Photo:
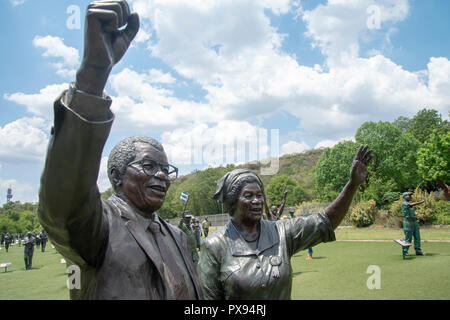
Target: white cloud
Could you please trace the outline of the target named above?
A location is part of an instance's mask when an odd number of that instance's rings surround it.
[[[278,14],[286,13],[294,3],[283,1],[277,2],[247,1],[232,2],[228,1],[187,2],[177,1],[151,1],[133,0],[133,6],[143,19],[153,26],[156,36],[150,44],[152,55],[161,59],[180,74],[200,84],[207,93],[205,99],[212,110],[222,111],[209,119],[217,121],[228,119],[240,120],[263,115],[268,116],[282,109],[291,113],[300,119],[302,128],[321,139],[339,136],[350,136],[365,120],[392,120],[402,114],[410,115],[425,105],[437,108],[448,108],[449,102],[445,91],[433,92],[415,72],[409,72],[382,55],[374,47],[369,58],[359,57],[359,40],[369,41],[371,36],[385,36],[389,42],[389,35],[396,30],[391,25],[406,18],[409,11],[409,4],[407,0],[396,1],[392,0],[378,1],[332,0],[309,11],[301,11],[308,30],[308,35],[329,59],[325,70],[319,66],[312,68],[300,65],[294,58],[282,52],[281,45],[284,38],[272,25],[264,10],[269,9]],[[380,29],[372,30],[368,28],[368,8],[374,5],[378,8]],[[430,77],[443,77],[437,74],[429,73]],[[445,87],[446,79],[439,87]],[[176,110],[171,108],[169,114]]]
[[[52,67],[56,69],[57,74],[63,77],[72,79],[75,77],[76,69],[79,63],[79,51],[75,48],[66,46],[63,41],[64,39],[48,35],[44,37],[36,36],[33,40],[33,45],[36,47],[46,49],[42,55],[42,56],[48,58],[61,58],[62,62],[51,63]]]
[[[323,148],[330,148],[342,141],[351,141],[355,142],[355,141],[354,137],[345,137],[347,138],[342,138],[338,140],[334,140],[328,139],[319,141],[314,148],[314,149]]]
[[[439,58],[431,58],[428,64],[429,88],[431,93],[442,99],[441,104],[446,107],[447,111],[449,108],[448,102],[450,98],[450,61],[444,57]],[[445,112],[445,109],[441,110]]]
[[[223,112],[219,110],[215,110],[208,105],[187,100],[176,98],[172,90],[167,89],[153,85],[154,83],[173,84],[174,78],[169,74],[165,74],[158,70],[153,69],[146,73],[138,73],[125,67],[121,72],[110,77],[110,83],[112,88],[116,94],[113,98],[112,110],[116,115],[116,121],[115,126],[117,129],[158,130],[166,130],[183,126],[188,126],[198,122],[207,122],[217,120]]]
[[[310,149],[310,147],[303,141],[300,143],[296,141],[289,141],[281,146],[281,155],[287,154],[300,153],[306,150]]]
[[[164,73],[160,70],[156,69],[151,69],[149,72],[148,76],[150,84],[151,83],[160,83],[171,84],[175,83],[176,79],[172,77],[173,76],[169,73]]]
[[[141,25],[139,30],[132,43],[131,44],[132,47],[136,45],[136,43],[144,43],[150,39],[151,37],[150,33],[145,26],[146,25]]]
[[[101,193],[105,191],[112,186],[111,185],[111,184],[108,177],[107,170],[107,165],[108,157],[103,157],[102,156],[100,165],[99,174],[97,181],[97,185]]]
[[[216,166],[230,163],[239,164],[255,160],[263,160],[276,151],[271,140],[270,133],[265,129],[252,125],[245,121],[234,121],[226,120],[210,126],[205,124],[201,124],[188,128],[182,128],[170,131],[165,131],[161,136],[161,140],[170,161],[176,165],[191,164],[201,164],[209,166]]]
[[[359,40],[362,38],[368,38],[375,33],[379,32],[389,23],[395,23],[403,20],[407,17],[409,10],[409,5],[408,0],[330,0],[324,5],[320,4],[312,10],[304,11],[302,17],[307,26],[306,36],[310,37],[313,41],[313,46],[318,46],[323,54],[328,57],[327,64],[331,66],[347,63],[359,56]],[[389,34],[392,30],[388,31],[387,40],[389,40]]]
[[[34,117],[36,118],[21,118],[5,125],[4,127],[0,127],[0,161],[13,163],[22,162],[41,162],[44,158],[48,141],[48,135],[49,129],[48,122],[41,118]]]
[[[326,66],[304,67],[293,57],[282,51],[283,36],[272,26],[265,10],[281,15],[289,11],[294,2],[245,0],[232,2],[227,0],[209,1],[155,1],[133,0],[133,7],[140,15],[144,24],[153,27],[146,32],[156,37],[144,37],[151,48],[150,54],[162,60],[173,72],[163,72],[159,69],[137,72],[128,67],[110,77],[113,101],[112,110],[117,114],[113,130],[122,129],[146,131],[189,130],[203,124],[210,129],[226,120],[241,121],[257,117],[267,117],[283,109],[299,119],[301,131],[316,141],[329,140],[351,136],[364,121],[375,120],[391,121],[400,115],[411,116],[423,107],[433,107],[445,115],[450,107],[450,64],[447,58],[431,58],[426,70],[411,72],[382,55],[383,50],[374,47],[369,58],[359,57],[359,41],[367,41],[378,33],[388,38],[394,29],[391,25],[406,18],[409,11],[408,1],[376,1],[332,0],[309,11],[301,11],[310,37],[328,58]],[[63,89],[56,85],[45,87],[38,95],[15,94],[5,95],[6,99],[25,105],[34,114],[51,115],[51,102]],[[176,95],[176,85],[184,79],[176,80],[172,74],[180,75],[199,85],[206,93],[200,103]],[[381,30],[367,29],[368,7],[375,4],[379,7]]]
[[[18,104],[26,106],[27,111],[35,115],[41,116],[47,119],[53,119],[53,103],[63,91],[69,88],[69,84],[66,83],[62,84],[57,84],[49,85],[39,91],[39,93],[33,94],[27,94],[20,92],[15,93],[11,94],[4,94],[4,99],[14,102]]]

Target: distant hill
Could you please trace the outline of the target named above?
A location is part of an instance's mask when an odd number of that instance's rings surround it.
[[[285,174],[291,177],[302,187],[308,192],[308,197],[312,199],[317,197],[314,191],[314,170],[317,162],[324,149],[307,150],[302,153],[284,155],[279,158],[279,169],[276,175],[261,175],[261,167],[264,166],[265,161],[254,161],[238,166],[230,165],[214,168],[208,168],[204,170],[197,170],[189,174],[179,177],[170,187],[163,207],[159,210],[159,214],[164,218],[174,218],[180,215],[184,208],[184,203],[178,199],[182,191],[189,193],[190,197],[186,210],[190,210],[195,216],[222,213],[222,206],[212,199],[216,187],[216,183],[224,174],[237,168],[247,168],[256,172],[262,180],[265,186],[269,184],[271,179],[277,175]]]

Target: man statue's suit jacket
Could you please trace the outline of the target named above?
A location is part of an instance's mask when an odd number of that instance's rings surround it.
[[[153,247],[130,206],[124,206],[117,197],[113,196],[107,200],[102,199],[96,183],[100,165],[102,150],[110,131],[114,116],[110,110],[111,100],[108,96],[98,97],[76,91],[73,85],[54,103],[54,126],[51,133],[44,170],[42,174],[39,196],[39,218],[50,239],[57,249],[67,259],[67,265],[78,265],[80,272],[80,289],[75,288],[77,279],[70,279],[74,287],[71,291],[71,299],[173,299],[172,293],[165,278],[164,264],[157,248]],[[194,284],[197,299],[203,299],[195,268],[191,259],[186,236],[178,229],[159,219],[175,241]]]

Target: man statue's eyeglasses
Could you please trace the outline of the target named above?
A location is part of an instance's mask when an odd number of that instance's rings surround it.
[[[135,161],[128,164],[129,167],[133,164],[140,164],[141,167],[145,174],[149,176],[155,175],[158,171],[160,171],[164,173],[168,180],[172,181],[176,179],[178,175],[178,168],[175,167],[169,164],[162,164],[150,159],[144,159],[136,161]]]

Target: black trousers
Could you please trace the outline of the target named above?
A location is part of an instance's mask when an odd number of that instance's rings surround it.
[[[34,250],[34,248],[29,249],[25,248],[24,252],[24,256],[25,266],[26,270],[31,270],[32,266],[32,261]]]

